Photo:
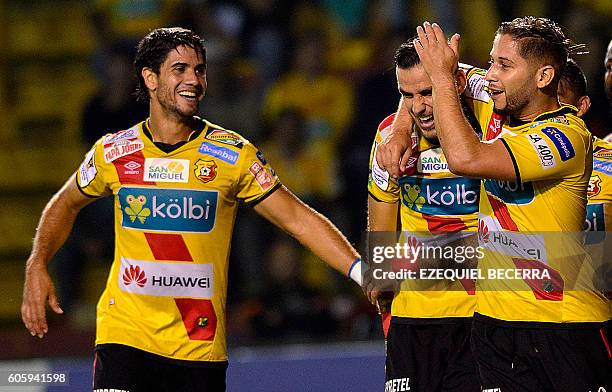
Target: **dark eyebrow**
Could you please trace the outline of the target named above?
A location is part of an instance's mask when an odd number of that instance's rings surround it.
[[[182,66],[187,66],[187,63],[179,61],[176,62],[172,64],[171,63],[171,67]]]
[[[504,57],[499,57],[499,60],[503,60],[511,63],[514,64],[514,60],[513,62],[511,59]]]
[[[432,92],[432,88],[428,88],[416,92],[421,95],[427,94],[431,94]],[[399,91],[402,96],[414,95],[412,94],[414,93],[409,93],[400,88],[399,87]]]

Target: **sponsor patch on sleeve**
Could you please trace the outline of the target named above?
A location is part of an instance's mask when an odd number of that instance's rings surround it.
[[[597,159],[593,159],[593,170],[596,171],[609,175],[612,175],[612,162],[610,161],[606,161]]]
[[[249,168],[250,173],[254,176],[256,181],[263,190],[267,190],[272,187],[274,181],[272,177],[265,168],[264,166],[257,162],[253,162]]]
[[[108,146],[105,146],[104,151],[104,158],[105,162],[110,163],[117,159],[122,157],[144,149],[144,144],[141,139],[135,139],[133,140],[119,140]]]
[[[378,164],[376,158],[376,150],[375,150],[372,158],[372,162],[371,175],[374,182],[382,191],[387,191],[389,184],[389,173],[381,168]]]
[[[572,158],[576,155],[573,146],[570,141],[568,137],[562,132],[558,128],[549,126],[542,129],[542,133],[544,133],[553,143],[556,147],[560,155],[562,161],[566,161]]]
[[[244,143],[243,139],[239,135],[223,130],[219,129],[215,129],[208,133],[205,137],[206,139],[233,146],[240,148],[242,148]]]
[[[534,148],[540,160],[541,165],[544,169],[548,169],[557,165],[556,160],[552,151],[546,140],[536,133],[531,133],[526,135],[528,139]]]
[[[95,153],[96,149],[94,147],[87,153],[84,160],[81,165],[79,169],[79,181],[81,187],[86,187],[94,179],[97,174],[97,169],[95,165]]]
[[[200,146],[198,150],[200,153],[214,157],[219,159],[225,162],[230,164],[235,165],[239,157],[239,153],[231,149],[215,145],[215,144],[207,142],[203,142]]]
[[[114,133],[105,137],[102,144],[106,147],[121,140],[127,140],[134,139],[138,138],[140,133],[138,125],[131,128]]]

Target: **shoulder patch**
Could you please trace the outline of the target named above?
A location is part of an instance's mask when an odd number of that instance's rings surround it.
[[[239,135],[229,131],[220,129],[214,129],[208,133],[205,137],[206,139],[233,146],[240,148],[242,148],[244,144],[244,140]]]
[[[201,154],[208,155],[219,159],[230,164],[235,165],[238,160],[240,154],[236,151],[223,147],[218,146],[209,142],[203,142],[200,146],[198,150]]]
[[[572,158],[576,155],[575,151],[568,137],[556,127],[548,126],[550,127],[545,127],[541,130],[553,143],[556,147],[560,155],[562,161],[566,161]]]
[[[133,153],[144,149],[144,142],[140,139],[122,139],[110,144],[104,146],[104,158],[105,162],[109,163],[119,158]]]
[[[610,161],[605,161],[597,159],[593,159],[593,170],[596,171],[612,176],[612,162]]]
[[[540,160],[542,168],[547,169],[551,168],[556,166],[556,160],[554,155],[550,147],[544,138],[537,133],[530,133],[525,135],[534,148]]]
[[[601,147],[597,147],[594,151],[593,156],[597,158],[610,159],[612,159],[612,149],[609,149]]]
[[[383,170],[378,164],[376,158],[376,150],[377,146],[375,146],[372,158],[371,176],[374,182],[381,190],[386,191],[388,190],[390,177],[387,171]]]
[[[139,125],[136,125],[126,130],[122,130],[113,134],[108,135],[104,138],[102,143],[105,148],[109,145],[117,142],[123,140],[127,140],[134,139],[138,138],[140,134]]]
[[[471,72],[467,80],[467,85],[464,94],[466,97],[475,99],[486,102],[490,101],[490,97],[486,89],[488,83],[483,75],[477,72]]]
[[[84,160],[81,165],[79,169],[79,178],[81,187],[85,187],[91,183],[97,174],[97,169],[95,165],[95,154],[96,150],[94,146],[88,153],[87,153]]]

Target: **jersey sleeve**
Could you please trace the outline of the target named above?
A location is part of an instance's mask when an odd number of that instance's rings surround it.
[[[84,195],[91,197],[99,197],[107,195],[111,192],[104,175],[105,171],[104,165],[103,152],[102,138],[96,142],[90,150],[86,153],[83,161],[77,170],[76,175],[77,186]]]
[[[368,190],[369,194],[378,201],[389,203],[395,203],[399,201],[400,195],[400,189],[398,183],[390,177],[387,171],[383,170],[378,164],[376,160],[376,150],[379,143],[383,140],[383,136],[385,129],[391,125],[393,121],[394,115],[390,115],[382,121],[377,130],[375,138],[371,150],[369,165]]]
[[[482,140],[490,140],[499,134],[503,121],[502,116],[498,115],[493,112],[493,102],[490,97],[487,88],[488,84],[485,77],[486,70],[464,64],[460,64],[460,68],[465,72],[467,81],[466,88],[463,94],[464,101],[474,114],[482,132]]]
[[[501,139],[511,155],[515,168],[518,181],[525,182],[565,177],[574,174],[580,174],[584,173],[586,155],[590,148],[590,138],[584,137],[570,125],[566,126],[556,123],[544,123],[536,126],[524,133],[518,135],[504,134]]]
[[[262,152],[258,150],[255,146],[247,142],[244,146],[242,154],[241,170],[238,184],[238,188],[236,197],[248,204],[253,205],[261,201],[281,186],[280,182],[274,171],[265,158]]]

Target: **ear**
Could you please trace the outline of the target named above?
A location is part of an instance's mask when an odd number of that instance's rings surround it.
[[[148,90],[150,90],[154,91],[157,89],[158,85],[158,75],[150,68],[146,67],[141,70],[141,75],[143,78],[146,86]]]
[[[583,96],[581,97],[580,97],[577,103],[577,108],[578,110],[577,115],[578,117],[582,117],[589,109],[591,105],[591,101],[589,97],[587,96]]]
[[[455,76],[455,80],[457,88],[458,94],[461,95],[465,90],[467,86],[467,78],[464,70],[460,68],[456,71]]]
[[[539,68],[536,73],[537,82],[537,86],[539,89],[543,89],[550,85],[555,76],[555,71],[553,67],[549,65],[546,65]]]

